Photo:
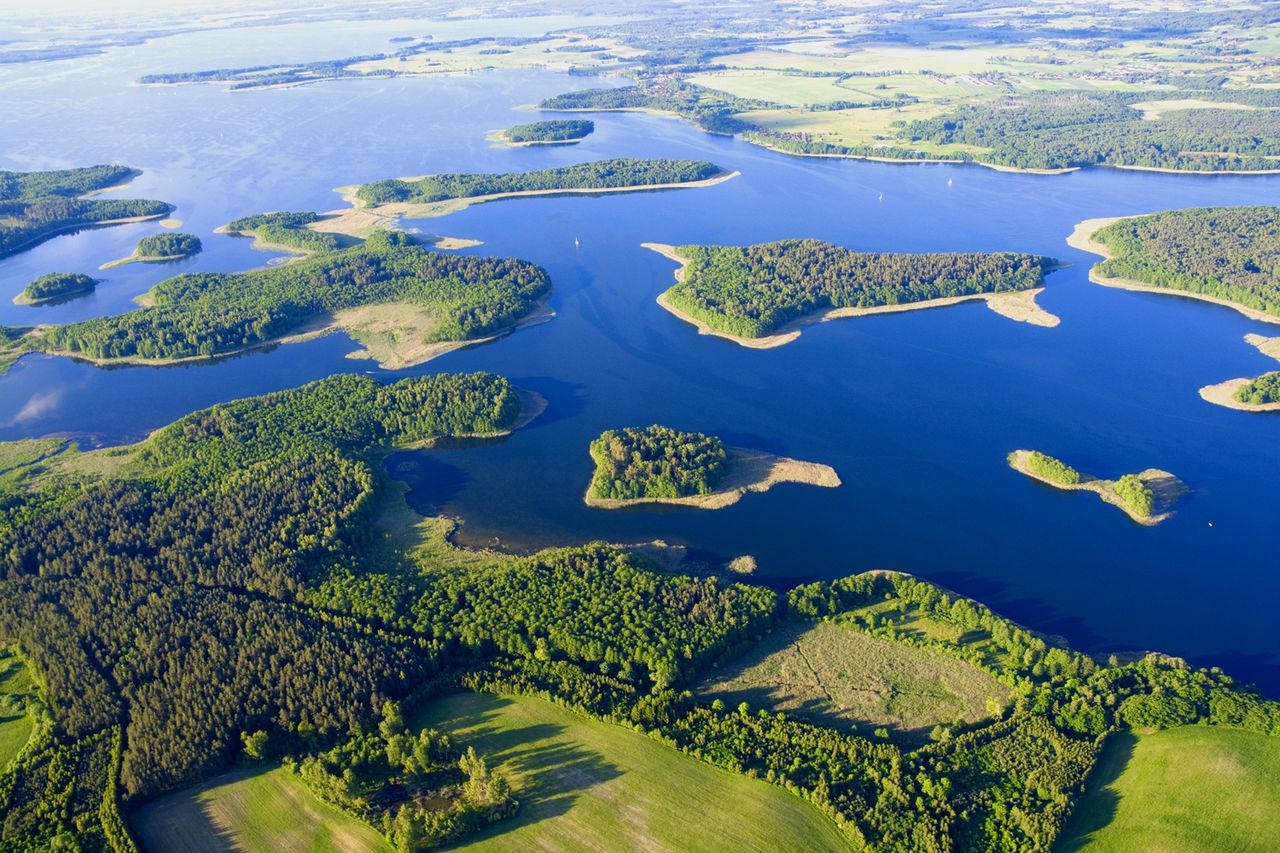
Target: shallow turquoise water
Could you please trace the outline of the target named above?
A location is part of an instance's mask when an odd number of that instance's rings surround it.
[[[1201,385],[1275,368],[1240,338],[1277,330],[1212,305],[1099,288],[1085,279],[1091,256],[1069,249],[1063,240],[1079,219],[1187,206],[1273,202],[1280,187],[1277,177],[1181,176],[1090,169],[1058,178],[1004,174],[973,166],[901,165],[793,158],[702,133],[674,120],[634,114],[599,114],[596,133],[578,147],[492,148],[485,133],[536,116],[513,108],[594,81],[541,72],[491,72],[434,79],[347,81],[265,92],[231,93],[212,87],[147,88],[128,85],[143,72],[255,62],[271,45],[247,41],[224,63],[221,36],[151,44],[78,60],[0,69],[0,168],[31,169],[119,161],[147,170],[125,193],[167,199],[207,249],[179,266],[132,265],[108,272],[94,295],[53,308],[16,307],[8,302],[31,277],[52,270],[86,271],[126,253],[154,224],[81,232],[0,262],[0,323],[61,322],[130,309],[131,298],[177,270],[243,270],[266,260],[243,240],[209,233],[231,218],[268,209],[329,209],[339,205],[333,186],[395,175],[454,170],[518,170],[612,156],[699,156],[744,173],[709,190],[506,201],[415,224],[429,232],[482,239],[475,252],[517,256],[545,265],[553,277],[555,321],[382,378],[432,371],[493,370],[549,398],[547,415],[504,442],[398,456],[416,506],[465,518],[464,540],[522,549],[592,540],[681,542],[720,558],[755,554],[762,579],[778,585],[879,567],[912,571],[974,596],[1036,629],[1059,633],[1083,649],[1155,648],[1213,664],[1280,692],[1280,632],[1271,613],[1279,583],[1280,419],[1209,407],[1195,393]],[[784,348],[757,352],[698,334],[653,303],[670,282],[674,264],[639,247],[641,241],[745,243],[785,237],[818,237],[859,249],[893,251],[1016,249],[1054,255],[1074,264],[1051,275],[1040,304],[1063,318],[1060,328],[1044,329],[1003,319],[979,304],[823,324]],[[197,407],[370,366],[345,358],[353,343],[338,336],[191,367],[103,369],[52,357],[27,357],[0,380],[0,439],[71,433],[93,443],[129,442]],[[654,422],[719,433],[731,442],[834,465],[845,484],[835,491],[787,484],[718,512],[658,508],[607,513],[581,503],[590,470],[586,444],[604,428]],[[1004,454],[1017,447],[1038,447],[1102,477],[1153,466],[1174,471],[1195,489],[1171,522],[1149,530],[1088,495],[1056,493],[1008,470]]]

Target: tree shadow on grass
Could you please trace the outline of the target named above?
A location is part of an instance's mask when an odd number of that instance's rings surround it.
[[[232,771],[214,778],[200,785],[166,795],[142,806],[128,816],[128,823],[142,850],[148,853],[179,849],[193,853],[233,853],[244,849],[234,833],[220,826],[215,817],[214,802],[200,798],[206,792],[270,770],[261,768]]]
[[[1112,822],[1118,812],[1120,797],[1114,786],[1131,761],[1138,738],[1130,731],[1122,731],[1109,736],[1099,761],[1089,777],[1083,794],[1054,848],[1055,853],[1077,853],[1085,848],[1094,840],[1093,836]]]
[[[537,723],[514,727],[503,724],[498,715],[512,700],[480,693],[466,708],[432,721],[428,725],[447,731],[458,731],[458,742],[476,748],[492,768],[505,772],[515,784],[515,796],[520,802],[520,809],[514,817],[466,839],[468,845],[565,814],[585,793],[622,775],[622,770],[606,760],[601,753],[575,743],[546,741],[565,735],[566,727],[555,723]]]

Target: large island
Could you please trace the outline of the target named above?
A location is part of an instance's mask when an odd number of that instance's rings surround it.
[[[421,363],[453,349],[481,342],[550,316],[546,303],[551,281],[543,269],[520,260],[452,256],[415,246],[405,233],[381,231],[351,249],[318,254],[289,265],[236,273],[200,273],[181,275],[162,282],[138,299],[144,307],[130,312],[59,326],[46,326],[19,333],[8,330],[4,352],[9,358],[31,350],[69,356],[102,364],[160,364],[207,359],[275,343],[288,343],[342,328],[350,333],[384,366],[395,368]]]
[[[719,437],[693,432],[684,432],[656,424],[646,428],[626,428],[607,431],[590,444],[590,454],[597,467],[584,499],[589,506],[612,510],[651,502],[716,510],[734,504],[749,492],[763,492],[784,481],[834,488],[840,485],[840,479],[830,466],[800,461],[753,450],[727,447]]]
[[[978,299],[1003,316],[1040,326],[1055,327],[1060,320],[1034,303],[1043,286],[1044,274],[1055,265],[1051,259],[1019,253],[958,253],[914,255],[858,252],[813,239],[779,241],[744,247],[692,245],[678,247],[653,243],[642,245],[682,264],[676,274],[677,283],[658,297],[659,305],[705,334],[715,335],[752,348],[771,348],[795,341],[804,325],[839,318],[938,307]]]

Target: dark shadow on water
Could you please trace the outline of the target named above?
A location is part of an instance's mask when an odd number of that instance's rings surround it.
[[[406,451],[390,454],[384,461],[384,467],[392,478],[405,483],[408,487],[405,497],[406,502],[418,515],[429,516],[437,514],[440,507],[446,505],[460,493],[471,479],[465,470],[432,456],[429,451]]]
[[[1085,790],[1054,849],[1055,853],[1075,853],[1086,848],[1093,839],[1093,835],[1110,824],[1118,812],[1120,798],[1113,785],[1124,772],[1131,761],[1138,738],[1130,731],[1121,731],[1109,736],[1097,765],[1086,782]]]
[[[548,376],[529,376],[527,377],[508,377],[514,386],[520,389],[534,391],[547,400],[547,409],[524,429],[531,429],[576,417],[586,408],[588,397],[584,385],[568,382]]]
[[[966,572],[939,572],[929,574],[926,579],[983,604],[999,615],[1024,625],[1036,625],[1036,632],[1064,639],[1072,648],[1082,651],[1125,651],[1116,648],[1088,626],[1083,618],[1065,615],[1061,610],[1046,599],[1031,597],[1010,597],[1006,584]]]

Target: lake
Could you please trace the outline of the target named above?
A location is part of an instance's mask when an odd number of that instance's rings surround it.
[[[304,26],[279,35],[219,33],[159,41],[71,61],[0,67],[0,169],[37,169],[120,161],[146,170],[120,197],[164,198],[205,245],[204,253],[175,265],[131,265],[105,272],[95,294],[53,307],[18,307],[9,302],[32,277],[52,270],[94,273],[99,263],[126,255],[154,223],[80,232],[0,262],[0,323],[64,322],[131,309],[131,298],[178,271],[246,270],[272,257],[211,230],[233,218],[266,210],[328,210],[340,205],[334,186],[391,176],[446,171],[517,171],[616,156],[706,158],[743,175],[710,189],[504,201],[409,225],[434,233],[484,240],[472,253],[521,257],[545,266],[554,281],[554,321],[396,373],[345,356],[356,347],[341,334],[198,366],[105,369],[45,356],[27,357],[0,379],[0,440],[65,433],[95,445],[135,441],[158,426],[214,402],[290,387],[337,372],[370,372],[384,380],[425,372],[490,370],[548,398],[547,414],[504,441],[396,455],[391,462],[417,509],[462,517],[461,541],[523,550],[595,540],[681,542],[720,561],[748,553],[759,560],[758,579],[778,587],[880,567],[913,572],[978,599],[1032,628],[1061,635],[1081,650],[1157,649],[1215,666],[1280,695],[1280,629],[1271,609],[1280,589],[1280,418],[1212,407],[1197,396],[1199,386],[1276,367],[1240,338],[1277,329],[1206,303],[1102,288],[1086,280],[1093,257],[1066,247],[1065,238],[1080,219],[1194,206],[1270,203],[1280,196],[1280,177],[1184,176],[1099,169],[1052,177],[1000,173],[977,166],[898,164],[790,157],[701,132],[677,120],[631,113],[597,114],[597,132],[578,146],[509,149],[491,146],[484,134],[538,116],[517,107],[600,81],[540,71],[325,83],[292,89],[234,93],[210,86],[131,86],[140,74],[384,50],[395,29],[368,25],[339,47]],[[1071,263],[1050,275],[1039,304],[1063,319],[1055,330],[1012,322],[977,304],[821,324],[779,350],[751,350],[701,335],[654,304],[675,266],[639,243],[747,243],[807,236],[875,252],[1028,250]],[[592,468],[586,444],[605,428],[653,423],[717,433],[733,443],[833,465],[845,483],[837,490],[786,484],[716,512],[654,507],[615,512],[589,509],[581,501]],[[1157,466],[1174,472],[1194,489],[1170,522],[1145,529],[1091,495],[1055,492],[1008,469],[1004,455],[1016,448],[1038,448],[1100,477]],[[558,24],[534,18],[506,23],[504,34],[524,34]],[[441,25],[437,39],[466,31]],[[405,34],[433,31],[419,20]]]

